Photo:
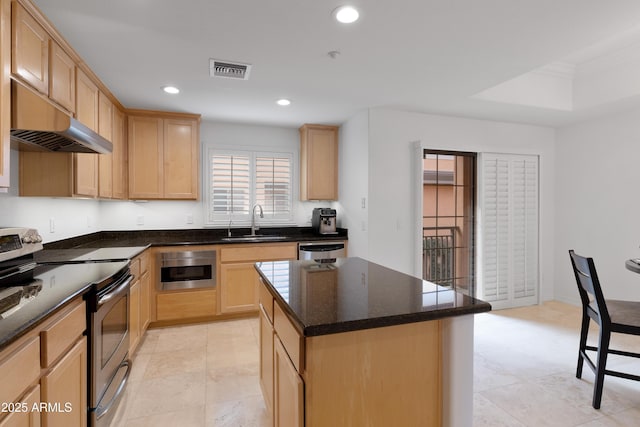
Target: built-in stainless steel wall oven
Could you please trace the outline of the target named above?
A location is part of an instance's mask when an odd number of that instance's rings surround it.
[[[128,357],[129,339],[129,299],[130,295],[129,290],[132,277],[128,269],[122,271],[108,283],[103,283],[101,287],[95,287],[87,294],[88,314],[89,319],[88,330],[90,338],[89,359],[90,370],[89,381],[89,424],[93,426],[109,426],[125,387],[132,365]]]

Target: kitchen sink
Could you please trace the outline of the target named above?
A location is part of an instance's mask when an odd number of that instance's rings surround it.
[[[276,235],[244,235],[242,236],[237,236],[225,237],[220,240],[230,242],[251,242],[274,241],[283,240],[287,237]]]

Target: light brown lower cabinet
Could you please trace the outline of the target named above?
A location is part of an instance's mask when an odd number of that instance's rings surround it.
[[[0,352],[0,377],[2,381],[0,388],[0,402],[13,405],[14,411],[0,413],[0,426],[44,426],[51,427],[64,426],[85,427],[87,422],[87,339],[83,334],[86,329],[85,302],[80,296],[52,314],[40,324]]]
[[[286,351],[279,339],[275,336],[274,344],[274,427],[297,427],[304,426],[304,384],[298,373],[289,358]]]
[[[150,309],[151,301],[150,284],[149,261],[151,257],[147,250],[140,255],[132,260],[129,267],[134,278],[130,286],[129,307],[130,324],[129,327],[129,353],[130,357],[134,354],[150,322]]]
[[[133,282],[130,287],[129,300],[129,316],[130,320],[129,325],[129,354],[133,355],[141,337],[140,308],[140,280],[138,279]]]
[[[255,311],[257,308],[257,281],[258,277],[253,263],[242,263],[238,264],[221,264],[221,278],[220,311],[222,314]]]
[[[297,258],[297,243],[278,243],[276,244],[244,244],[224,247],[220,249],[220,314],[255,312],[258,310],[258,285],[259,276],[254,266],[256,262],[266,261],[293,260]]]
[[[33,411],[34,405],[40,405],[40,386],[36,385],[26,394],[24,398],[20,400],[21,407],[27,410],[9,412],[6,418],[0,422],[0,427],[39,427],[41,424],[41,419],[39,411]]]
[[[52,405],[53,409],[42,412],[42,422],[44,426],[51,427],[86,426],[87,420],[87,344],[86,337],[82,337],[65,355],[41,380],[42,387],[41,394],[42,402]]]
[[[209,289],[207,290],[195,290],[179,291],[158,293],[156,300],[156,317],[157,321],[164,321],[194,319],[211,317],[216,315],[216,289]]]
[[[313,427],[359,425],[378,427],[397,425],[416,427],[442,425],[442,369],[441,322],[437,320],[308,337],[303,337],[293,329],[293,325],[276,302],[274,306],[273,365],[273,397],[271,402],[269,396],[269,360],[266,355],[269,351],[268,328],[270,324],[265,311],[261,309],[260,324],[261,384],[267,407],[272,412],[274,427],[295,426]]]
[[[261,306],[260,315],[260,383],[267,408],[273,408],[274,380],[274,336],[273,327],[267,315]]]

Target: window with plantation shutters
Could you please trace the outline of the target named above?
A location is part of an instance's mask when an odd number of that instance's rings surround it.
[[[504,308],[535,304],[538,297],[538,156],[490,154],[483,154],[481,158],[481,245],[482,251],[480,269],[481,282],[479,288],[479,297],[491,303],[496,308]]]
[[[264,153],[249,151],[232,151],[209,149],[207,175],[209,179],[207,197],[207,224],[211,225],[230,222],[237,225],[251,222],[252,207],[256,204],[262,205],[264,217],[259,219],[260,223],[284,223],[292,221],[292,186],[293,157],[291,153]]]
[[[255,162],[255,197],[256,203],[260,204],[263,208],[265,218],[278,219],[287,219],[291,218],[292,210],[292,199],[291,158],[289,157],[258,155]]]

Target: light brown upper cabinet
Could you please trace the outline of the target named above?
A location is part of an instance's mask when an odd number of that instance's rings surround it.
[[[98,168],[99,172],[98,186],[99,190],[98,195],[102,198],[113,198],[113,153],[109,154],[102,154],[98,156],[99,166]],[[100,92],[98,98],[98,133],[107,140],[112,141],[113,131],[113,104],[107,96]]]
[[[312,124],[305,124],[300,129],[300,200],[338,200],[338,127]]]
[[[126,165],[127,159],[126,150],[125,127],[125,114],[119,109],[114,106],[113,115],[113,128],[112,139],[113,149],[112,154],[113,192],[112,197],[115,199],[127,199],[127,169]]]
[[[96,84],[81,70],[77,68],[76,77],[76,119],[94,131],[99,132],[99,90]],[[77,153],[74,157],[76,175],[76,194],[95,198],[98,194],[98,154]]]
[[[50,39],[49,82],[49,97],[70,112],[75,114],[76,80],[76,65],[72,58],[54,41]]]
[[[138,110],[130,113],[128,119],[128,135],[129,199],[190,199],[194,200],[198,198],[199,143],[199,128],[200,116],[187,114],[165,114],[157,112],[144,112]]]
[[[93,198],[97,197],[97,155],[82,153],[72,153],[25,151],[20,151],[19,160],[19,196],[51,197],[72,197]]]
[[[99,118],[99,96],[100,92],[97,86],[82,70],[78,69],[76,75],[76,119],[94,131],[99,132],[98,122]]]
[[[48,95],[49,85],[49,35],[39,23],[17,2],[12,2],[12,73],[22,79],[40,92]]]
[[[11,121],[10,108],[11,104],[10,85],[11,53],[11,2],[7,0],[0,0],[0,187],[10,187],[10,133]]]

